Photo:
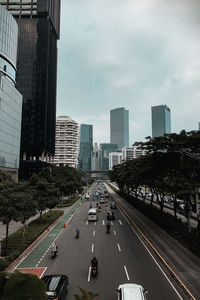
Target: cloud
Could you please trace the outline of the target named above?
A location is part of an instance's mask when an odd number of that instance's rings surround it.
[[[199,99],[200,81],[200,22],[199,18],[200,8],[200,1],[174,0],[128,0],[124,1],[118,0],[69,0],[63,2],[62,8],[61,39],[59,44],[58,93],[58,114],[65,113],[78,120],[87,120],[94,125],[94,139],[98,141],[109,140],[109,110],[116,107],[123,106],[130,111],[130,140],[142,140],[146,136],[151,134],[151,105],[167,104],[171,108],[172,118],[172,130],[177,132],[183,128],[187,130],[195,129],[199,120],[200,103]],[[107,116],[106,120],[101,118]]]

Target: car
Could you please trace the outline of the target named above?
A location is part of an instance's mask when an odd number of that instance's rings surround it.
[[[128,284],[123,284],[119,286],[117,290],[118,296],[118,300],[144,300],[148,299],[146,297],[147,291],[145,291],[143,287],[141,285],[130,283],[126,283]]]
[[[68,287],[69,281],[68,276],[61,274],[54,274],[52,275],[46,275],[41,278],[44,282],[46,286],[46,293],[48,297],[48,300],[64,300],[66,295],[68,291]]]
[[[111,210],[112,209],[116,209],[117,208],[116,203],[112,202],[110,205]]]
[[[106,198],[109,198],[109,194],[107,192],[105,195]]]
[[[115,216],[113,212],[108,211],[107,214],[107,220],[115,220]]]
[[[104,197],[101,197],[100,199],[100,203],[103,204],[105,203],[105,201]]]

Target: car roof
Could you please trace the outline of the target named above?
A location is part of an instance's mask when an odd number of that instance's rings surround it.
[[[42,278],[43,282],[44,281],[46,285],[48,290],[51,291],[55,291],[61,278],[63,277],[67,278],[67,276],[60,274],[54,274],[52,275],[46,275],[43,277]]]
[[[121,289],[121,292],[123,296],[122,299],[131,300],[142,300],[144,299],[143,292],[143,287],[141,285],[133,284],[124,284],[119,286],[119,289]]]

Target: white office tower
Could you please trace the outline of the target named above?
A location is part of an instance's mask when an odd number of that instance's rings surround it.
[[[136,147],[123,147],[122,150],[122,160],[124,161],[134,159],[139,157],[143,155],[146,155],[147,151],[145,150],[139,149]]]
[[[78,163],[78,126],[77,122],[71,119],[70,117],[66,116],[58,116],[56,119],[56,132],[55,151],[54,164],[57,166],[64,166],[68,165],[68,166],[76,168]]]
[[[113,152],[109,153],[109,170],[112,170],[115,165],[121,164],[122,160],[122,152],[118,151],[120,152]]]

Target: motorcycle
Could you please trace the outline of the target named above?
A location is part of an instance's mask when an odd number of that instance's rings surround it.
[[[80,231],[78,229],[76,232],[76,238],[79,238]]]
[[[58,252],[58,247],[57,246],[53,246],[51,250],[52,258],[55,258],[57,256]]]
[[[109,235],[110,231],[110,225],[107,225],[106,230],[107,228],[107,232]]]
[[[91,261],[91,273],[92,277],[95,277],[97,275],[98,269],[98,262],[96,258],[93,258]]]

